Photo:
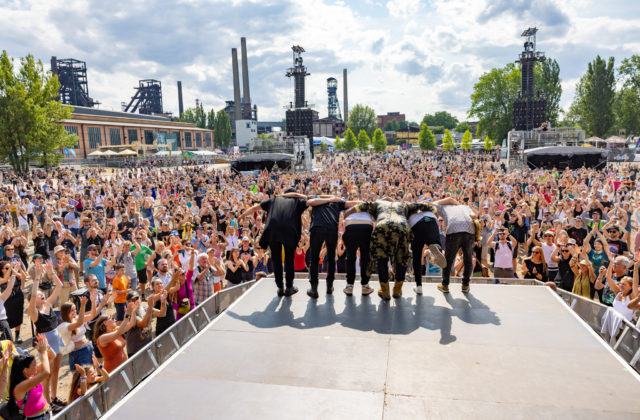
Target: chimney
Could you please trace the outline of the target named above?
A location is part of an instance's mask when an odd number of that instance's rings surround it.
[[[237,49],[232,47],[232,68],[233,78],[234,100],[234,114],[233,121],[242,119],[241,110],[241,105],[240,103],[241,99],[238,64]]]
[[[251,120],[251,101],[249,87],[249,82],[248,67],[246,45],[246,38],[242,36],[241,41],[242,70],[243,84],[243,119],[247,120]]]
[[[178,97],[179,114],[179,118],[182,118],[183,112],[184,111],[183,106],[182,86],[181,81],[177,81]]]
[[[343,112],[344,118],[344,119],[345,124],[348,120],[348,97],[347,76],[347,70],[345,67],[343,70],[343,94],[344,114]]]
[[[52,74],[57,74],[57,58],[56,56],[52,56],[51,59],[50,64],[51,62],[51,70]]]

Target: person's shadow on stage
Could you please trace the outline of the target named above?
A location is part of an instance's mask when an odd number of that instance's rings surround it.
[[[318,299],[309,299],[307,305],[305,313],[302,317],[295,319],[295,323],[292,327],[304,329],[317,328],[329,326],[337,322],[337,319],[334,304],[334,295],[326,295],[324,304],[318,304]]]
[[[445,294],[445,298],[451,307],[452,315],[457,316],[462,322],[473,324],[486,324],[501,325],[500,319],[494,311],[491,311],[490,307],[478,299],[470,292],[469,293],[463,294],[464,298],[454,298],[449,294]]]
[[[231,310],[227,310],[226,313],[229,317],[246,322],[258,328],[275,328],[285,326],[290,326],[296,328],[302,328],[298,323],[291,309],[292,299],[290,298],[273,297],[263,311],[256,311],[249,315],[241,315]]]

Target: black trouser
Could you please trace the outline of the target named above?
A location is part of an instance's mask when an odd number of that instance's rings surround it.
[[[473,271],[473,255],[475,239],[475,235],[467,232],[459,232],[446,235],[445,248],[445,255],[447,264],[443,271],[442,280],[442,284],[446,286],[449,284],[451,271],[453,267],[458,250],[462,248],[464,267],[462,285],[468,285]]]
[[[425,217],[412,227],[413,237],[411,244],[411,248],[413,259],[414,278],[417,286],[422,286],[422,250],[425,245],[438,244],[440,239],[439,235],[439,231],[436,219],[429,217]]]
[[[357,250],[360,249],[360,262],[361,284],[364,285],[368,284],[369,280],[367,273],[368,266],[370,259],[370,240],[373,229],[373,226],[368,224],[354,224],[346,227],[343,236],[343,240],[346,250],[346,280],[349,285],[354,285],[356,272],[355,266],[357,258]]]
[[[378,278],[380,283],[388,283],[389,279],[389,275],[388,266],[389,258],[383,258],[376,261],[377,267]],[[394,267],[394,277],[395,281],[404,281],[407,267],[397,264]]]
[[[313,288],[317,288],[318,282],[318,272],[319,266],[318,262],[323,243],[325,243],[327,248],[326,260],[328,261],[328,268],[326,280],[327,282],[327,287],[331,287],[335,278],[335,257],[338,238],[338,232],[337,228],[313,227],[310,231],[310,254],[311,258],[310,271],[310,283]]]
[[[286,274],[286,287],[288,288],[292,287],[295,274],[294,269],[294,258],[296,246],[296,242],[288,245],[278,242],[269,242],[269,248],[272,256],[275,281],[278,288],[283,288],[283,278],[282,255],[282,249],[284,245],[284,263]]]

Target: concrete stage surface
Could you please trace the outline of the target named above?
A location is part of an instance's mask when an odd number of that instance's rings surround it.
[[[449,295],[438,292],[435,284],[424,284],[424,296],[416,296],[410,283],[404,285],[404,297],[383,303],[375,293],[368,297],[361,296],[359,283],[352,298],[343,294],[344,281],[336,281],[334,296],[324,296],[324,283],[320,285],[321,296],[316,302],[306,296],[307,281],[295,280],[300,291],[291,298],[276,298],[274,284],[269,278],[257,284],[107,414],[112,419],[404,419],[440,418],[463,419],[530,419],[640,418],[640,382],[636,374],[548,288],[539,286],[501,285],[472,285],[470,294],[461,293],[459,284],[453,284]]]

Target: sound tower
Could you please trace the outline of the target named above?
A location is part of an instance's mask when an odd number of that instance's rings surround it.
[[[537,28],[529,28],[520,35],[527,38],[524,44],[524,51],[520,54],[518,62],[521,68],[521,88],[518,97],[513,106],[513,128],[518,131],[528,131],[540,127],[546,120],[546,100],[538,93],[534,93],[535,85],[534,71],[536,63],[544,61],[545,57],[543,53],[536,51],[536,36]]]
[[[308,108],[304,108],[300,109],[291,109],[286,111],[286,131],[289,135],[300,136],[306,136],[309,140],[310,150],[313,157],[313,110]]]

